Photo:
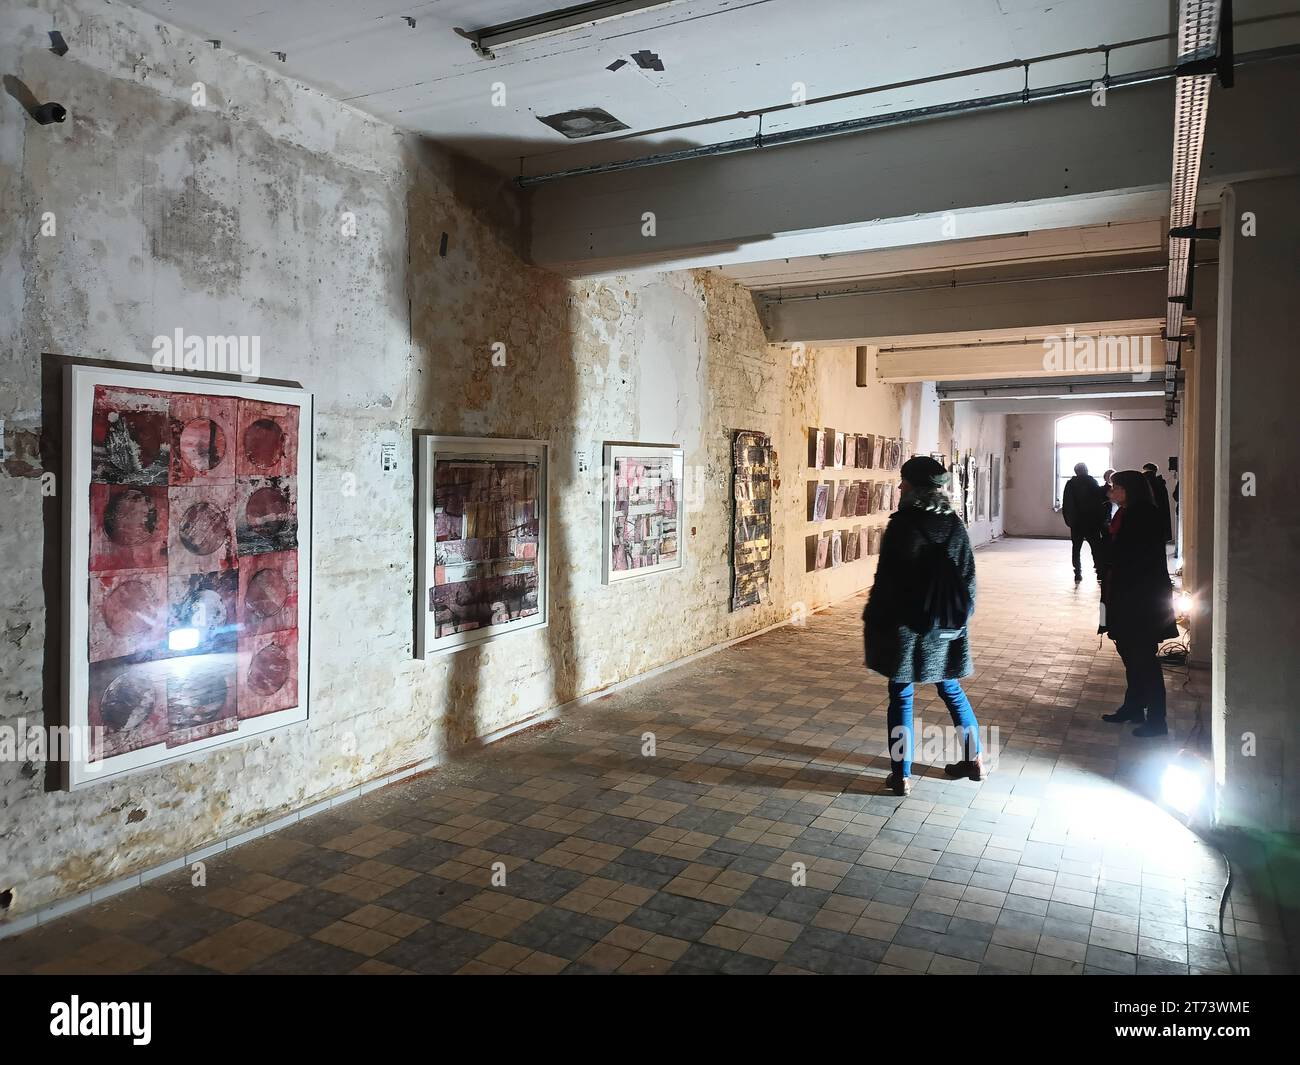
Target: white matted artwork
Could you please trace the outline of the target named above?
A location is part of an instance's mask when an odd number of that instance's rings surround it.
[[[417,657],[425,658],[485,642],[504,635],[545,627],[548,622],[548,444],[541,441],[423,435],[419,445],[417,548]]]
[[[70,366],[65,371],[64,566],[67,616],[64,673],[69,744],[65,785],[74,789],[175,760],[304,720],[308,717],[312,519],[312,396],[302,389],[134,369]]]
[[[680,446],[609,442],[604,445],[603,490],[602,580],[609,584],[682,567],[680,521],[684,480],[684,453]]]

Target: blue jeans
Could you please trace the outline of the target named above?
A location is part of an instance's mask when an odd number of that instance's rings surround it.
[[[892,769],[905,777],[910,775],[914,742],[913,731],[913,684],[889,681],[888,685],[889,699],[887,718],[889,751]],[[958,680],[945,680],[936,684],[936,689],[950,713],[954,726],[958,729],[963,749],[962,760],[971,760],[980,753],[978,722],[967,698]]]

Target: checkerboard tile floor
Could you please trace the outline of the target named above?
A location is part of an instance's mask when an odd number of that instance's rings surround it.
[[[918,722],[918,780],[906,801],[884,793],[886,682],[861,667],[860,596],[814,616],[805,627],[776,630],[586,706],[555,725],[514,737],[432,774],[385,789],[209,860],[204,888],[185,870],[0,943],[0,971],[48,973],[1017,973],[1227,973],[1293,971],[1268,900],[1234,887],[1222,937],[1217,916],[1225,871],[1219,855],[1148,800],[1162,764],[1193,726],[1200,698],[1185,673],[1166,671],[1173,735],[1166,741],[1139,740],[1098,718],[1121,702],[1124,674],[1112,647],[1096,637],[1097,592],[1090,582],[1075,588],[1063,543],[1011,540],[977,553],[980,592],[973,630],[977,672],[966,689],[998,752],[995,772],[982,784],[946,780]],[[947,725],[942,706],[930,687],[917,693],[920,722]]]

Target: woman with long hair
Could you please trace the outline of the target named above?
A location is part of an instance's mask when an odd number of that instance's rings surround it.
[[[1125,666],[1127,687],[1123,704],[1113,713],[1102,716],[1111,723],[1138,723],[1133,735],[1146,737],[1166,735],[1166,695],[1161,665],[1157,653],[1162,640],[1178,636],[1166,558],[1164,525],[1147,480],[1140,471],[1126,470],[1113,474],[1110,498],[1118,507],[1110,522],[1105,560],[1106,568],[1102,588],[1102,617],[1099,631],[1109,634]]]
[[[888,731],[891,773],[885,785],[898,796],[910,793],[913,744],[913,684],[934,683],[957,728],[962,748],[960,760],[944,767],[948,776],[981,781],[988,771],[980,749],[978,722],[958,680],[974,672],[966,621],[973,609],[975,590],[975,561],[965,526],[954,511],[945,488],[949,478],[942,465],[928,456],[915,456],[900,468],[901,495],[898,510],[891,516],[882,541],[873,587],[863,615],[866,667],[889,678]],[[948,617],[936,624],[934,605],[937,597],[960,606],[942,611]],[[961,616],[950,617],[955,608]]]

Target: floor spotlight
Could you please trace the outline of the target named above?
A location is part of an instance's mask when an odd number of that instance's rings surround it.
[[[1189,750],[1183,750],[1166,766],[1161,781],[1161,803],[1190,820],[1200,808],[1205,798],[1209,772],[1208,763],[1200,756]]]

